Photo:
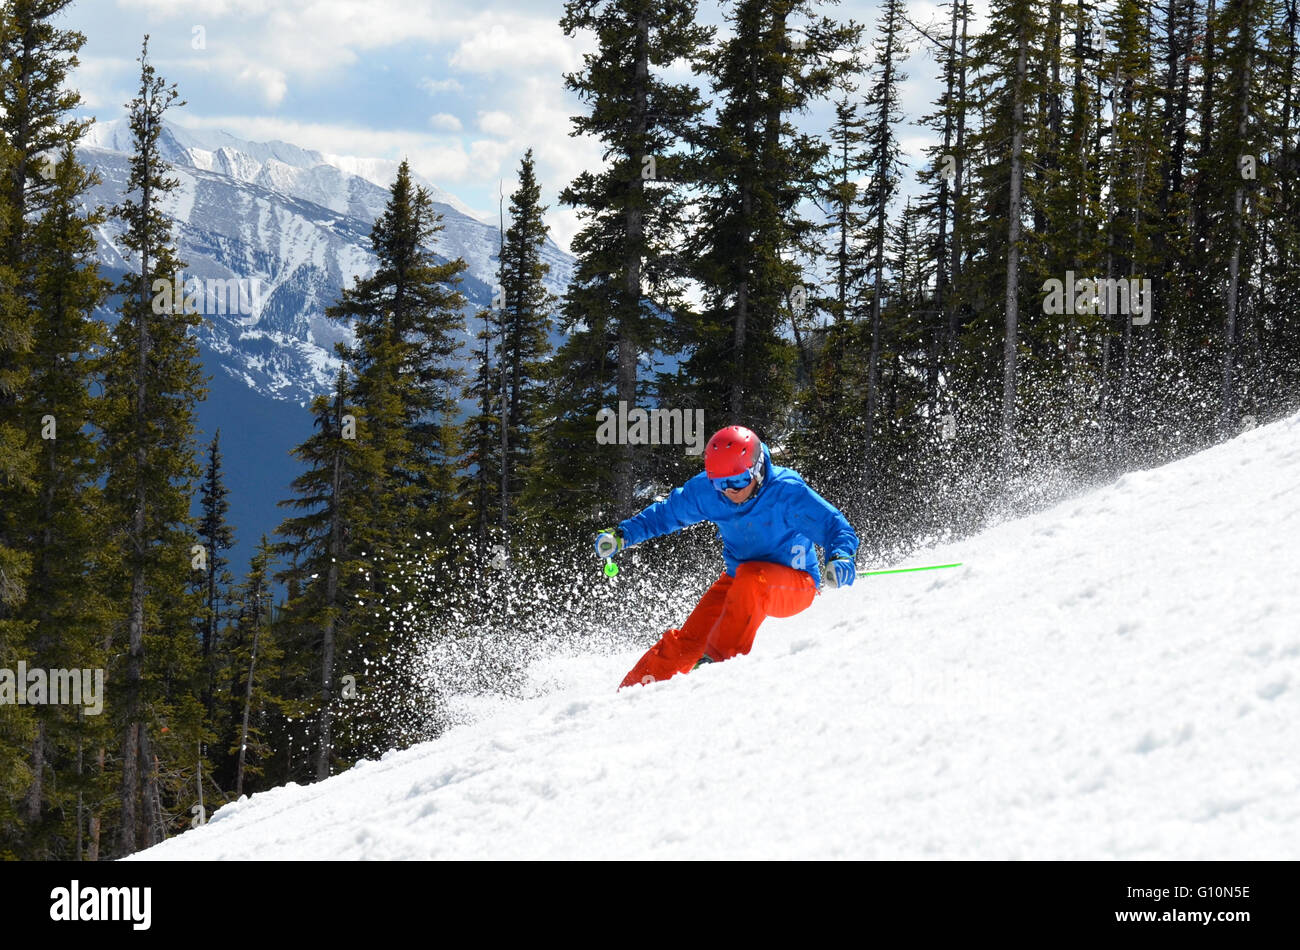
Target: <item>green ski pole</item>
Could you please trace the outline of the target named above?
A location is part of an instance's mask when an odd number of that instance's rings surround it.
[[[947,568],[962,566],[962,561],[957,563],[936,565],[930,566],[899,569],[892,569],[872,571],[861,571],[857,572],[857,577],[868,576],[919,571]]]
[[[910,572],[950,568],[962,566],[962,562],[910,568],[875,570],[877,571],[858,571],[857,576],[859,577]],[[834,572],[829,572],[826,576],[824,582],[827,587],[837,587]]]

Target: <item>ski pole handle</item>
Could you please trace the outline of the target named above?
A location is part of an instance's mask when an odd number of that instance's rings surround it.
[[[613,532],[602,532],[597,537],[595,544],[595,549],[598,556],[602,558],[609,558],[619,550],[621,546],[618,538]]]

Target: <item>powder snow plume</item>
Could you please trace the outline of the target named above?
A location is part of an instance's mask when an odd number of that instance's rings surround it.
[[[527,668],[535,695],[511,701],[480,698],[470,720],[429,741],[307,787],[286,786],[225,806],[206,825],[135,856],[144,859],[924,858],[965,859],[1284,859],[1300,854],[1300,788],[1294,778],[1294,751],[1300,747],[1300,589],[1294,545],[1300,536],[1300,415],[1164,467],[1130,474],[1105,487],[964,540],[916,553],[903,566],[961,561],[959,569],[863,578],[851,589],[827,591],[795,619],[765,621],[751,654],[649,687],[614,690],[641,650],[554,653]]]

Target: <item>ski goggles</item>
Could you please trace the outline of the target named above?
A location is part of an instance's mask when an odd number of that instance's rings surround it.
[[[712,478],[709,479],[714,488],[719,492],[739,490],[743,489],[749,485],[753,478],[752,472],[748,471],[736,475]]]

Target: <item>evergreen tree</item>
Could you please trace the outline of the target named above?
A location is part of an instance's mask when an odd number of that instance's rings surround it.
[[[521,161],[519,184],[511,199],[511,227],[503,228],[494,307],[479,314],[485,325],[477,336],[479,346],[477,370],[463,396],[473,400],[478,410],[467,417],[461,428],[463,475],[459,486],[466,511],[460,522],[463,535],[471,540],[471,549],[459,553],[473,558],[471,573],[476,580],[477,609],[488,609],[487,600],[501,600],[504,592],[483,584],[484,579],[505,577],[482,569],[483,564],[501,568],[513,538],[519,544],[519,529],[526,527],[529,540],[539,537],[524,496],[534,475],[544,409],[553,308],[556,302],[542,282],[550,267],[541,259],[548,229],[544,222],[531,149]]]
[[[1036,157],[1039,140],[1036,134],[1041,117],[1035,114],[1040,77],[1030,71],[1032,44],[1043,33],[1039,0],[995,0],[990,9],[988,28],[975,40],[972,61],[977,74],[972,91],[985,120],[970,143],[977,160],[972,169],[972,185],[984,210],[975,220],[973,238],[983,251],[977,259],[980,272],[971,291],[978,318],[968,329],[967,353],[970,402],[992,406],[989,397],[1000,389],[1000,408],[995,421],[986,414],[979,427],[997,432],[1002,460],[1011,460],[1015,452],[1017,393],[1022,300],[1021,259],[1024,221],[1027,213],[1026,170]]]
[[[34,489],[35,445],[13,410],[31,375],[28,355],[34,338],[31,316],[16,292],[14,269],[7,259],[0,261],[0,504],[6,512],[27,504]],[[19,824],[19,803],[32,781],[27,761],[35,730],[32,708],[0,703],[0,857],[16,857],[23,831]],[[0,667],[14,669],[18,661],[26,658],[26,642],[31,625],[15,618],[27,599],[27,585],[32,565],[31,553],[24,551],[17,521],[4,516],[0,547]],[[5,195],[0,198],[0,227],[8,228],[16,212]],[[8,168],[13,161],[12,150],[0,141],[0,171]]]
[[[95,212],[85,217],[78,206],[83,192],[95,182],[76,162],[72,150],[88,122],[69,118],[80,97],[65,84],[85,37],[53,25],[70,0],[12,0],[0,9],[0,244],[4,249],[0,283],[0,668],[21,655],[31,666],[60,666],[53,660],[75,658],[75,666],[94,666],[98,656],[90,631],[96,622],[93,590],[81,577],[93,558],[94,453],[83,428],[88,405],[89,350],[100,338],[88,315],[103,295],[93,267],[93,229],[101,219]],[[0,721],[13,720],[1,733],[27,743],[22,763],[8,759],[10,747],[0,738],[0,771],[22,787],[21,806],[0,788],[0,852],[18,834],[8,818],[19,811],[26,825],[25,842],[17,845],[26,857],[72,857],[81,814],[74,802],[83,789],[77,776],[59,784],[51,780],[84,736],[71,711],[45,704],[20,710],[0,709]]]
[[[202,699],[206,717],[211,720],[214,712],[213,695],[215,684],[214,654],[217,648],[217,640],[224,616],[223,604],[229,600],[226,596],[233,580],[226,568],[229,562],[222,554],[234,546],[234,533],[226,518],[229,510],[228,491],[224,483],[220,445],[220,432],[218,428],[209,445],[201,492],[201,512],[198,536],[206,556],[206,569],[200,576],[203,601],[201,632],[201,651],[203,663],[203,688]]]
[[[438,264],[430,246],[443,227],[427,190],[413,184],[408,163],[400,164],[384,214],[375,222],[370,239],[378,262],[375,273],[346,290],[326,315],[355,321],[356,344],[339,350],[356,372],[350,395],[364,421],[365,446],[379,461],[381,474],[366,485],[364,517],[354,522],[353,552],[362,554],[370,565],[367,629],[360,629],[347,654],[339,654],[355,670],[365,670],[369,683],[351,710],[343,756],[376,755],[406,740],[409,719],[388,714],[389,709],[416,709],[422,698],[413,653],[420,648],[419,618],[409,612],[411,603],[423,596],[425,567],[449,547],[456,518],[457,433],[454,420],[462,371],[455,359],[465,327],[459,283],[467,264],[460,259]],[[320,743],[323,750],[340,748],[333,741]],[[316,775],[327,774],[320,758]]]
[[[35,222],[55,198],[56,187],[51,168],[69,146],[75,146],[90,122],[69,116],[80,104],[80,94],[67,86],[68,73],[78,64],[76,56],[86,39],[80,32],[58,29],[55,22],[73,0],[7,0],[0,15],[0,132],[11,151],[3,186],[14,214],[5,228],[5,259],[17,268],[20,283],[30,305],[39,257],[27,239]]]
[[[594,298],[571,286],[563,306],[568,334],[542,375],[546,398],[540,436],[541,442],[525,486],[522,506],[547,529],[569,535],[583,527],[598,527],[636,512],[618,507],[614,494],[614,479],[620,446],[598,444],[594,437],[601,411],[609,410],[613,368],[617,365],[618,338],[612,318],[594,311]],[[574,294],[582,298],[582,307],[593,306],[589,320],[581,324],[568,322],[575,318]]]
[[[475,372],[464,392],[466,398],[473,400],[476,410],[463,424],[460,439],[464,452],[461,458],[463,473],[457,489],[463,512],[458,525],[458,533],[472,548],[467,553],[480,563],[488,558],[489,540],[498,538],[502,519],[501,438],[502,406],[506,404],[501,392],[503,374],[499,364],[492,361],[492,343],[497,336],[493,328],[493,313],[484,309],[478,315],[484,324],[476,336],[478,346]]]
[[[549,481],[529,489],[539,515],[589,517],[591,498],[611,498],[608,518],[624,518],[636,511],[636,475],[649,469],[649,451],[633,444],[599,446],[593,440],[598,410],[635,406],[648,394],[649,380],[639,378],[638,368],[643,358],[675,347],[667,338],[668,319],[683,306],[685,263],[678,252],[685,216],[683,145],[692,141],[703,106],[694,85],[668,82],[660,74],[678,60],[693,62],[710,31],[695,25],[696,0],[567,0],[561,26],[569,37],[583,31],[594,32],[599,49],[585,60],[583,72],[566,75],[566,86],[591,108],[588,114],[573,117],[573,131],[600,139],[609,164],[597,173],[584,171],[560,194],[561,203],[577,208],[584,223],[571,245],[578,262],[562,309],[562,325],[570,336],[554,360],[538,468]],[[580,499],[581,512],[573,512],[572,499]]]
[[[355,397],[367,422],[367,429],[385,460],[385,480],[371,489],[378,508],[372,521],[378,532],[372,543],[377,552],[397,538],[428,534],[444,539],[449,531],[456,465],[455,434],[452,421],[461,374],[454,360],[464,328],[464,299],[456,288],[466,264],[460,259],[438,264],[429,246],[443,226],[426,189],[413,184],[406,161],[400,165],[383,215],[375,222],[370,241],[378,262],[375,273],[346,290],[326,315],[353,322],[357,343],[340,351],[356,372]]]
[[[1114,41],[1113,55],[1109,56],[1109,123],[1108,148],[1102,153],[1100,167],[1106,183],[1105,262],[1101,272],[1105,279],[1148,280],[1159,267],[1153,253],[1152,226],[1158,219],[1159,163],[1153,141],[1159,130],[1157,109],[1151,92],[1155,81],[1151,42],[1145,6],[1132,0],[1120,0],[1108,22]],[[1150,331],[1134,329],[1135,318],[1147,325],[1153,314],[1136,315],[1133,311],[1138,301],[1130,300],[1128,309],[1118,314],[1109,313],[1110,299],[1103,300],[1103,358],[1109,363],[1112,333],[1119,328],[1120,357],[1115,410],[1102,405],[1103,427],[1113,415],[1123,455],[1129,455],[1135,390],[1135,351],[1139,335]]]
[[[78,164],[70,144],[57,164],[49,166],[56,189],[28,239],[43,257],[34,285],[38,333],[32,355],[32,378],[24,396],[24,414],[41,433],[37,496],[19,516],[29,525],[40,526],[32,539],[33,565],[29,599],[21,615],[33,623],[29,664],[47,669],[103,669],[103,631],[110,618],[105,595],[98,582],[106,565],[100,541],[104,533],[104,513],[98,479],[100,457],[89,424],[95,409],[91,394],[92,354],[106,339],[103,328],[91,315],[106,291],[97,273],[95,230],[104,217],[98,210],[85,215],[79,206],[94,177]],[[48,843],[27,855],[75,857],[85,814],[75,800],[88,791],[91,778],[84,768],[84,749],[99,725],[65,706],[37,706],[38,733],[32,748],[32,784],[27,793],[27,819]]]
[[[859,207],[858,180],[867,172],[867,159],[863,152],[864,122],[856,103],[846,97],[836,104],[836,122],[830,133],[832,145],[819,195],[828,207],[828,219],[822,226],[822,232],[833,239],[824,256],[833,276],[832,294],[814,299],[815,308],[827,312],[831,323],[815,336],[820,344],[815,363],[807,372],[807,384],[800,402],[800,423],[793,432],[794,453],[805,476],[825,473],[839,479],[858,466],[859,456],[855,448],[863,442],[863,428],[858,395],[865,386],[855,354],[850,355],[847,344],[854,331],[850,324],[856,313],[853,305],[863,274],[860,240],[867,222]],[[807,290],[799,287],[796,292],[807,297]]]
[[[1037,264],[1027,275],[1028,286],[1042,290],[1048,280],[1064,281],[1070,273],[1083,280],[1101,276],[1105,269],[1105,234],[1110,225],[1103,202],[1105,173],[1116,166],[1103,163],[1101,97],[1104,45],[1092,7],[1078,2],[1068,22],[1070,56],[1064,62],[1071,82],[1055,142],[1052,174],[1041,176],[1043,216],[1054,224],[1051,231],[1037,237]],[[1055,442],[1059,460],[1075,459],[1091,439],[1104,391],[1100,354],[1110,319],[1098,312],[1080,312],[1072,306],[1063,313],[1039,316],[1027,338],[1030,359],[1026,371],[1033,398],[1027,401],[1023,427],[1034,429],[1039,442]]]
[[[503,376],[502,393],[505,404],[498,414],[505,419],[502,440],[504,455],[497,464],[504,490],[499,503],[500,526],[508,537],[515,501],[521,494],[530,460],[534,457],[543,392],[539,378],[551,348],[549,337],[554,300],[542,281],[550,269],[541,257],[549,229],[542,218],[546,208],[539,205],[540,189],[535,177],[531,148],[520,162],[519,187],[511,197],[511,226],[506,232],[499,272],[501,308],[492,312],[495,334],[500,341],[498,359]]]
[[[942,326],[926,317],[934,314],[935,260],[927,253],[932,244],[925,232],[925,212],[908,202],[889,231],[885,259],[887,282],[882,285],[883,306],[877,334],[871,334],[879,346],[879,414],[876,439],[876,480],[865,504],[851,506],[859,517],[876,521],[880,510],[892,513],[887,524],[879,524],[873,533],[872,549],[884,552],[930,522],[934,482],[931,466],[938,431],[933,419],[934,408],[926,374],[942,335]],[[871,324],[864,320],[860,326],[864,339]]]
[[[200,318],[173,305],[172,279],[181,266],[171,245],[170,222],[160,209],[160,201],[178,186],[158,152],[163,115],[177,100],[176,88],[165,83],[149,61],[147,35],[140,55],[141,77],[138,94],[128,105],[134,150],[124,197],[112,213],[126,224],[121,244],[138,259],[138,271],[127,275],[117,289],[123,300],[105,361],[102,433],[107,469],[105,492],[111,510],[123,568],[117,589],[129,592],[124,622],[127,641],[116,648],[125,658],[125,669],[109,673],[120,684],[121,788],[118,854],[130,854],[142,843],[146,848],[165,838],[164,787],[194,788],[169,766],[182,757],[190,763],[199,744],[201,705],[193,688],[198,668],[198,653],[192,633],[198,602],[188,591],[194,533],[188,510],[196,477],[193,406],[203,394],[197,346],[191,331]]]
[[[1189,155],[1193,146],[1195,61],[1200,58],[1196,38],[1203,30],[1197,0],[1168,0],[1161,8],[1155,49],[1163,74],[1157,90],[1162,99],[1160,140],[1168,145],[1161,149],[1154,252],[1161,264],[1159,272],[1153,275],[1154,309],[1161,317],[1152,325],[1159,375],[1166,378],[1177,371],[1181,376],[1183,367],[1175,368],[1172,361],[1181,361],[1183,330],[1188,321],[1190,299],[1184,291],[1189,285],[1191,260],[1196,257],[1190,229]],[[1180,417],[1188,400],[1178,399]],[[1162,394],[1162,401],[1170,400],[1168,390]]]
[[[930,385],[937,399],[940,374],[947,377],[960,323],[964,236],[968,228],[968,208],[963,198],[967,158],[966,121],[970,105],[966,95],[968,72],[968,41],[970,17],[968,0],[953,0],[949,4],[950,29],[946,38],[938,39],[927,32],[923,34],[935,48],[942,66],[940,78],[945,90],[936,102],[936,111],[922,119],[941,138],[927,150],[932,164],[918,172],[918,179],[932,189],[917,206],[920,212],[930,217],[929,233],[933,235],[933,254],[936,262],[935,305],[947,324],[941,360],[934,360]]]
[[[861,277],[861,257],[856,246],[857,240],[868,224],[860,208],[858,180],[869,172],[869,159],[865,152],[866,120],[860,113],[857,104],[846,96],[836,104],[836,122],[829,134],[833,145],[828,158],[829,169],[825,182],[820,189],[822,198],[831,208],[830,218],[822,232],[833,236],[835,244],[826,256],[834,277],[834,296],[823,304],[835,324],[842,324],[850,318],[852,293]]]
[[[689,355],[685,368],[694,385],[697,402],[715,422],[745,422],[761,433],[785,426],[792,394],[794,352],[782,337],[792,289],[804,284],[792,257],[804,250],[815,228],[799,214],[799,204],[816,193],[817,170],[829,151],[825,144],[794,130],[790,118],[841,85],[853,68],[854,57],[836,58],[855,49],[861,30],[856,24],[840,25],[812,13],[817,4],[803,0],[785,0],[779,3],[739,0],[727,14],[735,32],[701,59],[719,104],[716,121],[706,126],[701,135],[698,178],[702,194],[688,251],[706,300],[701,313],[688,325]]]
[[[234,761],[233,796],[236,800],[263,774],[265,761],[272,754],[267,739],[267,723],[280,704],[271,688],[284,653],[275,638],[273,593],[269,583],[275,559],[272,547],[264,534],[251,561],[246,579],[235,593],[234,599],[239,609],[225,652],[232,679],[232,714],[230,718],[230,741],[226,751]]]
[[[378,553],[370,544],[378,532],[369,520],[376,511],[371,498],[387,472],[381,449],[387,446],[353,402],[345,370],[340,372],[333,397],[318,397],[311,406],[316,432],[291,453],[308,467],[290,486],[297,497],[279,504],[304,513],[286,518],[275,532],[283,538],[275,553],[291,563],[276,577],[299,589],[287,605],[289,632],[298,638],[287,641],[286,648],[297,656],[311,656],[314,683],[315,739],[313,744],[311,776],[318,780],[329,776],[335,755],[335,721],[340,705],[335,658],[351,650],[355,641],[364,634],[372,577],[379,575]],[[306,698],[292,693],[289,698]]]
[[[863,213],[868,222],[866,264],[868,279],[863,286],[864,293],[869,290],[871,343],[868,361],[863,458],[869,479],[874,465],[873,439],[877,423],[881,341],[881,312],[885,278],[885,257],[888,232],[888,213],[902,175],[899,144],[895,130],[903,119],[898,104],[900,94],[899,85],[907,77],[898,70],[898,63],[906,54],[903,37],[905,9],[901,0],[887,0],[880,14],[875,45],[875,72],[865,102],[868,117],[865,146],[868,156],[869,179],[863,195]]]
[[[1269,157],[1275,190],[1266,224],[1268,249],[1264,252],[1265,264],[1258,290],[1265,303],[1258,331],[1259,345],[1265,365],[1261,371],[1259,389],[1273,394],[1260,401],[1264,403],[1280,396],[1284,405],[1300,402],[1300,311],[1286,303],[1300,296],[1300,0],[1283,0],[1267,37],[1270,54],[1264,70],[1265,100],[1275,105]]]
[[[1212,257],[1218,265],[1213,272],[1222,275],[1221,291],[1213,296],[1221,298],[1222,326],[1220,352],[1221,382],[1218,419],[1219,432],[1224,437],[1235,434],[1239,428],[1243,324],[1250,319],[1241,306],[1247,297],[1243,272],[1248,271],[1258,250],[1260,204],[1256,197],[1261,173],[1270,177],[1272,169],[1259,161],[1269,144],[1268,131],[1272,123],[1266,96],[1264,60],[1271,54],[1262,41],[1274,10],[1271,0],[1227,0],[1217,25],[1223,45],[1221,93],[1214,105],[1216,138],[1206,152],[1206,191],[1212,194],[1210,212],[1218,225],[1213,240]]]

